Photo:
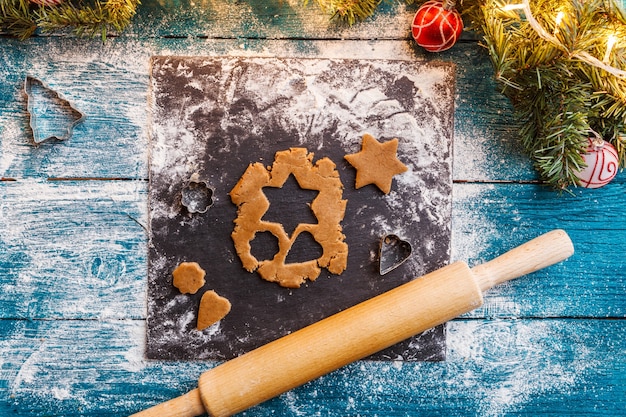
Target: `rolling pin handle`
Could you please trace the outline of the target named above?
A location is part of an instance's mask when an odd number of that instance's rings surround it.
[[[132,415],[131,417],[194,417],[204,415],[206,412],[200,396],[200,392],[199,389],[194,389],[183,395]]]
[[[539,270],[562,261],[566,259],[574,253],[574,248],[571,240],[564,230],[557,229],[539,236],[505,253],[490,261],[472,268],[476,281],[483,292],[495,286],[505,282]]]

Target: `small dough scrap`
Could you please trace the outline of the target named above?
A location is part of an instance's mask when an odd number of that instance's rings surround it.
[[[231,304],[229,300],[219,295],[214,290],[209,290],[203,294],[200,303],[198,314],[197,329],[201,331],[223,319],[231,310]]]
[[[195,262],[184,262],[179,264],[172,274],[173,276],[173,284],[182,294],[195,294],[205,283],[205,271]]]
[[[408,170],[407,166],[397,159],[397,155],[398,139],[396,138],[383,143],[378,142],[371,134],[363,134],[362,149],[358,153],[346,155],[344,158],[357,170],[355,187],[358,189],[369,184],[375,184],[383,193],[388,194],[391,189],[393,177]]]

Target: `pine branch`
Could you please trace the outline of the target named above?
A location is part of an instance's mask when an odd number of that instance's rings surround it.
[[[545,182],[558,189],[565,189],[578,183],[577,173],[584,165],[583,155],[592,131],[597,132],[616,147],[622,168],[626,165],[626,77],[621,77],[626,68],[626,16],[612,0],[533,0],[531,6],[533,18],[543,32],[539,32],[526,15],[515,10],[503,10],[504,0],[466,0],[462,5],[462,14],[473,29],[483,35],[483,44],[488,51],[495,71],[495,76],[502,87],[502,91],[511,101],[520,124],[520,140],[533,161],[540,176]],[[607,34],[613,34],[617,40],[613,50],[607,52]],[[562,12],[562,21],[557,20],[557,11]]]
[[[38,27],[44,32],[49,32],[72,27],[75,33],[80,36],[90,35],[91,36],[101,32],[106,23],[106,18],[101,3],[97,2],[93,7],[77,7],[70,3],[65,3],[53,8],[41,8],[35,12],[37,17]]]
[[[136,10],[140,4],[140,0],[108,0],[105,4],[105,9],[108,16],[108,20],[115,30],[122,31],[129,24],[136,13]]]
[[[57,7],[53,8],[43,8],[38,11],[38,25],[44,32],[48,32],[71,27],[78,36],[93,36],[100,33],[104,41],[108,32],[112,29],[117,31],[121,31],[128,25],[135,14],[140,1],[132,0],[109,0],[103,3],[98,1],[92,6],[85,6],[79,7],[75,6],[71,3],[64,3]]]
[[[0,29],[21,39],[25,39],[31,36],[38,30],[47,33],[59,30],[71,28],[77,36],[94,36],[100,34],[103,40],[111,30],[120,32],[126,28],[133,18],[140,3],[139,0],[107,0],[106,2],[96,1],[90,5],[86,5],[81,2],[74,3],[67,1],[55,7],[35,6],[27,0],[0,0]]]
[[[354,25],[357,21],[361,21],[373,15],[375,11],[382,1],[383,0],[315,0],[322,11],[332,17],[346,22],[350,25]],[[308,0],[304,0],[304,5],[308,4]]]
[[[33,35],[37,28],[36,23],[30,12],[30,4],[29,0],[0,0],[0,29],[11,35],[19,38],[23,40]]]

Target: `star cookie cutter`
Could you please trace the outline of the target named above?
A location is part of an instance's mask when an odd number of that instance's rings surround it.
[[[69,139],[72,135],[74,127],[85,119],[86,115],[80,111],[59,93],[49,87],[42,81],[34,77],[27,75],[24,84],[24,90],[27,96],[27,111],[29,115],[29,125],[33,133],[33,142],[37,145],[48,140],[56,140],[61,141]],[[42,94],[45,94],[57,103],[57,107],[63,115],[64,120],[68,124],[63,128],[56,127],[57,130],[62,132],[62,134],[45,134],[46,129],[42,128],[41,123],[38,119],[43,114],[38,111],[36,95],[33,91],[33,88],[38,88],[42,90]]]

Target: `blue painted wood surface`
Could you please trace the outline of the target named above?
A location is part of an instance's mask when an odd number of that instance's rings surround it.
[[[216,363],[144,361],[147,225],[147,116],[148,58],[155,54],[204,55],[243,55],[441,60],[457,63],[453,207],[453,258],[476,264],[552,228],[564,228],[571,236],[577,252],[570,260],[488,292],[483,307],[448,324],[448,359],[443,363],[402,363],[358,362],[245,412],[244,416],[406,416],[439,415],[489,416],[512,415],[626,415],[626,256],[625,177],[622,172],[609,186],[595,191],[576,189],[573,196],[556,194],[536,183],[532,167],[518,146],[511,108],[497,90],[486,52],[469,36],[448,52],[434,55],[420,51],[407,36],[415,6],[389,2],[371,20],[351,28],[331,24],[312,5],[303,9],[298,1],[200,2],[146,1],[129,31],[104,43],[67,36],[36,37],[23,42],[0,37],[0,309],[0,416],[62,415],[109,416],[126,415],[193,389],[200,373]],[[22,83],[27,74],[40,78],[89,116],[69,141],[30,145]]]

